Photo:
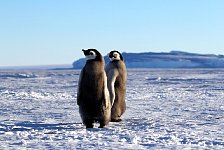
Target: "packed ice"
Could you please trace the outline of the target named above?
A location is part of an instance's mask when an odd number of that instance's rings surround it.
[[[93,129],[86,129],[80,118],[76,101],[78,81],[80,70],[0,70],[0,149],[101,149],[203,149],[224,149],[224,70],[220,69],[129,69],[128,73],[126,102],[128,107],[120,123],[111,123],[105,128],[99,129],[97,123]]]

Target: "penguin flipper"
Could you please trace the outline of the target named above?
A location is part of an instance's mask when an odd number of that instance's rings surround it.
[[[84,73],[83,69],[80,73],[78,85],[77,96],[77,105],[81,104],[80,103],[81,93],[81,87],[80,87]]]

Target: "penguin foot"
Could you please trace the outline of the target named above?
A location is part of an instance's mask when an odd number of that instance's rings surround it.
[[[99,128],[104,128],[106,126],[104,125],[100,125]]]
[[[111,122],[121,122],[123,120],[119,118],[117,119],[113,119],[112,117]]]
[[[100,125],[99,128],[104,128],[106,125],[107,124],[103,121],[100,121]]]
[[[93,128],[94,126],[92,122],[87,122],[86,124],[85,122],[86,128]]]

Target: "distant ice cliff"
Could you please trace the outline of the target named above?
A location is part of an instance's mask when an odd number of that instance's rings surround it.
[[[172,52],[164,53],[166,52],[158,53],[149,52],[141,53],[122,53],[123,57],[124,57],[127,68],[224,68],[224,55],[203,54],[190,53],[186,52],[176,51],[170,51]],[[85,59],[83,58],[78,60],[73,63],[73,68],[75,69],[79,69],[83,67],[85,63]],[[107,56],[104,57],[106,64],[109,60]]]

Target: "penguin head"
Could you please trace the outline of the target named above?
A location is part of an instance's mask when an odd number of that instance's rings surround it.
[[[123,61],[123,58],[120,52],[115,50],[112,51],[108,54],[110,59],[110,61],[118,60],[116,61],[121,60]]]
[[[86,49],[88,50],[82,49],[83,52],[85,56],[87,61],[90,60],[101,60],[102,55],[95,49]]]

